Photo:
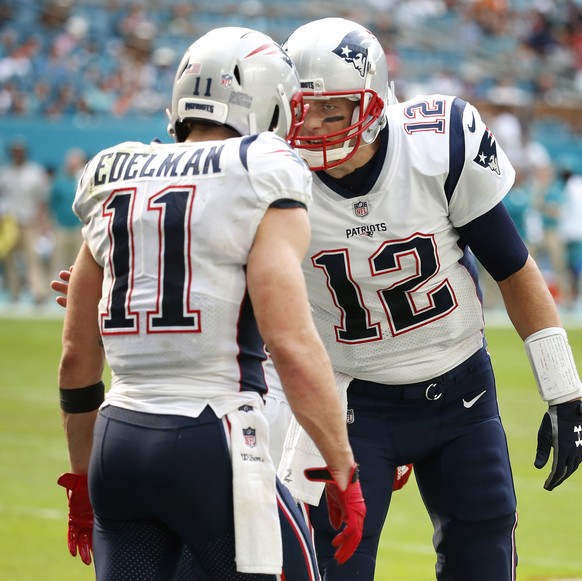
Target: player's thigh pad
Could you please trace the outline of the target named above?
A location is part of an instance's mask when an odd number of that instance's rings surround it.
[[[451,440],[431,458],[415,465],[416,477],[425,502],[430,511],[448,518],[464,521],[477,521],[486,520],[513,513],[516,509],[516,499],[505,434],[499,418],[492,418],[476,423],[471,429]]]

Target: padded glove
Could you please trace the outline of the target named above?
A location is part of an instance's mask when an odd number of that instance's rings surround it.
[[[552,490],[568,478],[578,467],[582,460],[582,402],[577,401],[558,404],[549,407],[542,420],[538,433],[538,442],[534,466],[539,469],[545,466],[549,458],[551,448],[553,448],[553,460],[551,472],[544,484],[545,489]]]
[[[337,530],[344,525],[341,531],[333,538],[332,545],[337,549],[334,555],[335,560],[342,566],[354,553],[362,538],[364,521],[366,513],[366,508],[360,485],[358,465],[354,464],[350,473],[348,486],[345,490],[341,490],[327,467],[307,469],[304,472],[307,479],[313,481],[326,482],[325,491],[330,523]]]
[[[57,483],[66,489],[69,507],[68,526],[68,547],[71,554],[74,558],[79,553],[81,560],[87,565],[91,565],[93,518],[93,512],[89,497],[87,479],[87,475],[69,473],[65,473],[60,476]]]
[[[407,483],[410,476],[412,472],[412,464],[405,464],[397,467],[394,478],[393,485],[393,491],[400,490]]]

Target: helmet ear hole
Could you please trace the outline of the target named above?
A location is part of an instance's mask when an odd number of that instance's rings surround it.
[[[278,125],[279,121],[279,116],[280,112],[279,105],[276,105],[273,114],[269,127],[269,131],[271,131],[275,129]]]
[[[183,67],[178,72],[176,78],[178,79],[182,77],[188,68],[190,63],[188,59],[184,59]]]
[[[234,69],[233,73],[236,80],[239,86],[242,85],[241,78],[240,70],[238,66],[238,65],[234,67]]]

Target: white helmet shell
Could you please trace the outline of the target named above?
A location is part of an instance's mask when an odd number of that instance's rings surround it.
[[[228,126],[242,135],[250,135],[269,130],[284,138],[288,138],[297,128],[302,119],[303,109],[298,75],[289,57],[281,47],[267,35],[247,28],[237,27],[222,27],[210,31],[194,42],[186,51],[177,69],[173,89],[171,110],[167,111],[169,121],[168,132],[178,141],[183,141],[188,136],[183,123],[188,120],[199,120]]]
[[[287,40],[283,46],[288,53],[298,71],[301,83],[301,89],[305,98],[327,99],[341,97],[359,101],[359,106],[355,109],[352,124],[348,129],[325,137],[301,135],[293,144],[313,169],[326,169],[337,166],[353,155],[360,145],[372,143],[386,122],[385,115],[386,106],[394,100],[388,78],[388,68],[385,52],[376,37],[362,25],[342,18],[323,18],[299,27]]]

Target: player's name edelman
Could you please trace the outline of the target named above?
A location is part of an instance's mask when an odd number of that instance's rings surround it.
[[[215,147],[190,149],[179,153],[174,151],[164,155],[159,152],[151,153],[123,151],[111,151],[103,154],[97,163],[94,176],[94,182],[96,186],[122,181],[141,178],[162,177],[162,178],[205,174],[212,173],[221,173],[220,158],[224,146]]]

